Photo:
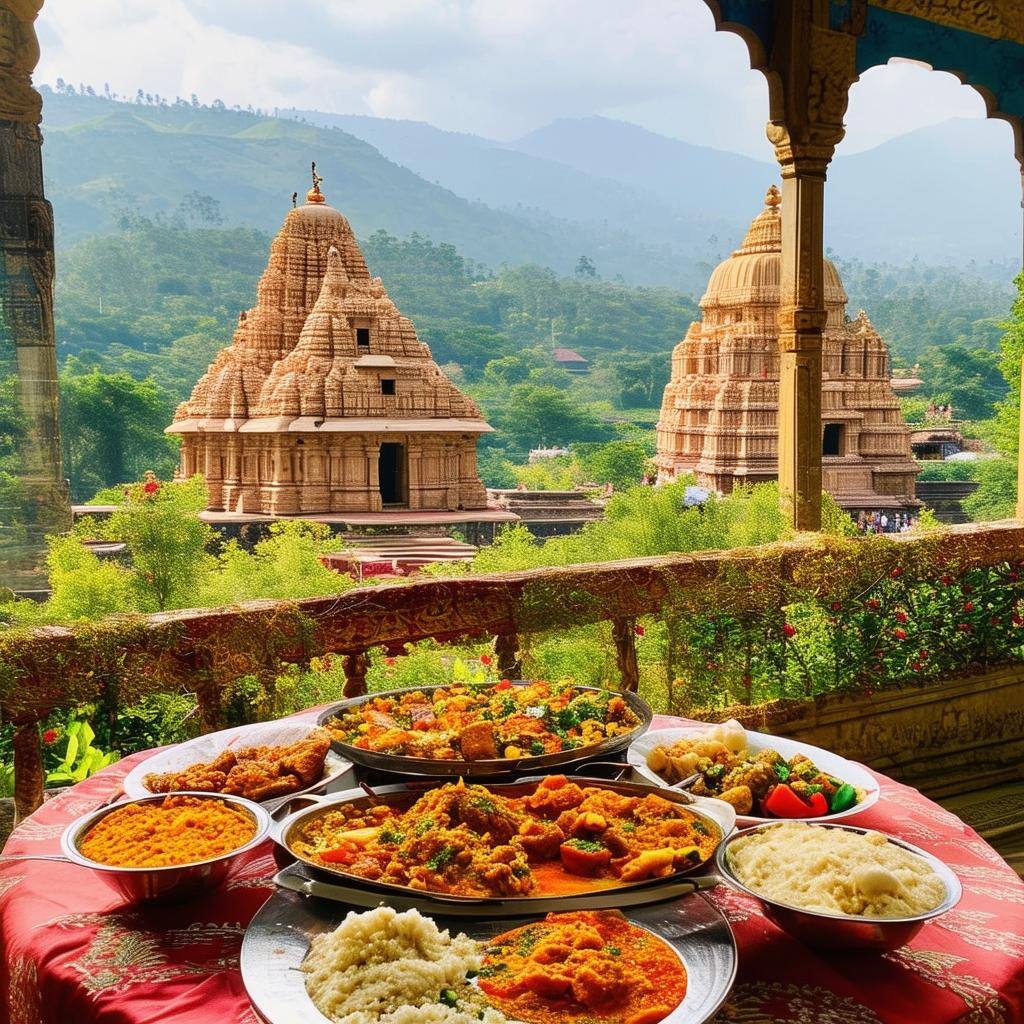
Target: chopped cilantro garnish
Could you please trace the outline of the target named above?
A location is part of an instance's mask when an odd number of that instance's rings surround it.
[[[605,849],[603,844],[594,840],[590,840],[581,838],[573,838],[567,841],[566,845],[578,850],[585,852],[598,852]]]
[[[616,957],[621,955],[621,949],[617,947],[612,946],[608,946],[604,949],[610,956]]]
[[[439,871],[449,864],[454,858],[456,851],[454,847],[446,845],[441,848],[436,854],[427,861],[427,866],[430,870],[435,872]]]
[[[432,829],[436,825],[433,819],[428,817],[419,822],[415,829],[416,836],[421,836]]]

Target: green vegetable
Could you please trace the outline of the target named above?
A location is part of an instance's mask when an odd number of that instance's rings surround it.
[[[433,818],[424,818],[416,827],[415,832],[417,836],[421,836],[432,829],[435,825]]]
[[[535,740],[531,742],[530,751],[532,755],[542,755],[545,751],[544,745],[540,740]]]
[[[591,853],[601,851],[605,849],[604,845],[597,841],[578,838],[574,838],[567,841],[566,845],[581,851]]]
[[[790,767],[784,762],[780,761],[775,763],[773,766],[774,771],[780,780],[784,782],[788,780],[791,774]]]
[[[609,946],[605,947],[605,951],[610,955],[616,957],[621,955],[621,949],[613,946]]]
[[[631,821],[625,821],[621,826],[621,830],[628,833],[636,832],[637,827],[636,823]]]
[[[848,809],[856,804],[857,800],[857,794],[855,788],[848,783],[844,783],[833,793],[829,805],[830,813],[837,813]]]
[[[454,858],[456,851],[454,847],[446,845],[439,850],[436,854],[427,861],[427,867],[432,871],[439,871],[450,863]]]
[[[379,841],[386,844],[400,844],[405,838],[403,833],[390,825],[386,825],[379,831]]]
[[[501,963],[492,964],[484,966],[479,972],[480,977],[488,978],[499,972],[507,969],[507,964]]]
[[[458,1000],[455,992],[450,989],[443,989],[440,994],[439,1001],[448,1006],[454,1008],[458,1006]]]
[[[493,800],[487,797],[478,797],[473,802],[474,807],[487,813],[492,813],[496,812],[497,808]]]

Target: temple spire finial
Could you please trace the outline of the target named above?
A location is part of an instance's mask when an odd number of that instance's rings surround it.
[[[780,206],[782,201],[781,192],[777,186],[773,184],[768,189],[765,199],[765,204],[767,208],[774,209]]]
[[[323,180],[322,176],[317,174],[315,161],[311,161],[311,171],[313,184],[306,197],[308,203],[325,203],[325,198],[320,189],[320,185]]]

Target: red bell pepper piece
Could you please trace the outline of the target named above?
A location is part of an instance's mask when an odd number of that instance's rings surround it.
[[[805,801],[790,785],[780,784],[773,789],[763,803],[764,810],[773,816],[781,818],[806,818],[823,816],[829,813],[827,800],[821,792],[812,793]]]
[[[319,855],[321,860],[330,863],[350,864],[355,860],[356,852],[349,848],[343,847],[325,851]]]

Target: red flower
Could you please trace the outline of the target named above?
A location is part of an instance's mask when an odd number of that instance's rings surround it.
[[[144,484],[143,489],[146,494],[154,494],[159,490],[160,484],[155,481],[149,481]]]
[[[792,638],[797,632],[796,628],[788,622],[783,624],[782,630],[784,634],[788,638]]]
[[[1009,580],[1015,582],[1019,580],[1019,574],[1015,571],[1011,571],[1009,574]]]
[[[54,743],[58,740],[59,736],[58,730],[52,728],[44,731],[42,735],[42,739],[44,744],[50,745]]]
[[[923,661],[927,659],[930,653],[925,649],[920,649],[918,657]]]
[[[897,628],[893,630],[893,635],[896,639],[901,641],[906,639],[907,635],[906,631]]]
[[[970,601],[965,602],[963,607],[966,612],[973,612],[975,605]]]
[[[393,667],[396,663],[396,657],[387,657],[384,662],[387,667]]]
[[[831,611],[838,611],[842,608],[841,602],[837,601],[833,601],[831,605]]]
[[[912,669],[917,672],[922,671],[923,667],[920,662],[914,662],[912,665]]]
[[[492,659],[490,655],[486,654],[482,654],[479,659],[484,666],[488,666],[492,663]]]
[[[889,577],[893,579],[897,579],[903,572],[903,568],[897,567],[890,571]]]
[[[953,582],[953,578],[949,575],[945,575],[941,577],[940,582],[945,586],[950,586]]]
[[[962,622],[957,625],[957,630],[962,632],[967,633],[971,632],[972,628],[970,624]]]
[[[877,599],[871,598],[866,603],[867,607],[872,610],[878,610],[881,606],[880,601]]]
[[[989,620],[989,624],[994,626],[999,625],[1001,620],[998,616],[992,616]]]
[[[645,629],[642,625],[638,624],[634,626],[634,632],[636,636],[641,637],[645,636]]]
[[[906,612],[901,610],[897,610],[895,614],[895,618],[899,623],[904,624],[908,622],[908,616]]]
[[[1013,615],[1011,620],[1013,625],[1016,627],[1024,626],[1024,617],[1018,614]]]

